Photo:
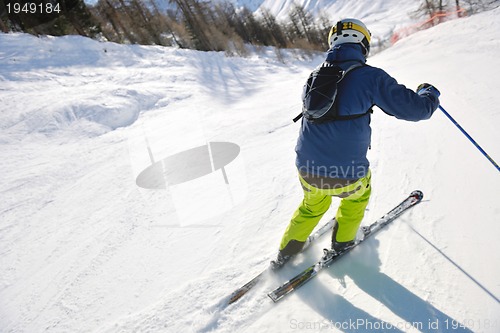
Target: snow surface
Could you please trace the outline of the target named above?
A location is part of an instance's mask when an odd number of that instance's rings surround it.
[[[323,55],[310,59],[292,51],[285,52],[285,63],[278,61],[271,49],[247,58],[229,58],[221,53],[102,43],[76,36],[36,38],[26,34],[0,34],[0,251],[0,332],[377,332],[500,332],[500,254],[498,241],[500,214],[498,172],[439,110],[428,122],[412,123],[396,120],[377,109],[372,117],[373,139],[369,157],[372,163],[374,189],[364,224],[381,216],[415,188],[426,194],[423,202],[291,296],[274,305],[264,294],[316,260],[329,242],[326,236],[284,269],[233,306],[222,306],[230,293],[265,267],[276,251],[283,231],[302,196],[294,165],[294,147],[299,125],[290,122],[300,109],[300,93],[307,74],[321,61]],[[409,88],[428,81],[440,88],[442,104],[494,160],[500,161],[499,103],[500,8],[468,18],[451,21],[409,37],[369,59],[369,64],[383,68]],[[196,177],[196,163],[181,164],[189,181],[172,186],[166,184],[168,161],[183,162],[188,150],[210,169],[204,176]],[[216,142],[240,147],[223,156],[215,155]],[[467,324],[470,329],[452,328],[456,321]],[[144,181],[159,187],[151,189],[138,186]],[[329,216],[333,215],[339,202],[334,200]]]

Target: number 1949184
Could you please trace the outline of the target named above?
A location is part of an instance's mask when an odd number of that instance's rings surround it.
[[[39,3],[33,2],[19,2],[7,1],[6,6],[8,14],[22,14],[20,13],[29,14],[59,14],[61,11],[59,3],[53,3],[49,2],[43,3],[44,2]]]

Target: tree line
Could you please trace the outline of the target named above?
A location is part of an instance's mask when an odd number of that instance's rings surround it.
[[[235,8],[231,2],[214,2],[203,0],[168,0],[174,9],[160,9],[154,0],[99,0],[92,6],[86,5],[83,0],[30,0],[40,5],[35,11],[30,11],[30,6],[13,8],[11,0],[0,0],[0,30],[5,32],[14,31],[21,31],[39,35],[59,35],[76,34],[119,43],[171,46],[207,51],[225,51],[230,53],[245,54],[247,50],[246,45],[263,46],[274,46],[278,48],[294,48],[323,51],[328,49],[327,36],[333,22],[325,16],[314,17],[301,6],[297,4],[293,5],[287,20],[278,20],[265,8],[257,14],[245,8]],[[431,15],[446,8],[465,6],[470,13],[490,8],[500,0],[457,0],[453,1],[435,0],[418,0],[421,5],[418,12],[422,15]],[[39,9],[55,9],[56,4],[58,10],[44,11]]]
[[[455,11],[460,13],[462,11],[472,14],[483,11],[491,9],[496,7],[500,4],[500,0],[420,0],[420,4],[418,9],[413,13],[416,16],[425,16],[432,17],[438,14],[448,11]]]
[[[328,48],[326,37],[332,23],[325,17],[315,18],[301,6],[294,4],[287,21],[278,21],[269,11],[264,9],[258,15],[245,8],[236,8],[229,2],[214,2],[199,0],[169,0],[177,9],[161,10],[154,0],[99,0],[93,6],[88,6],[81,0],[59,0],[62,12],[43,15],[26,12],[9,13],[5,10],[5,4],[9,0],[0,0],[0,8],[4,8],[0,13],[0,27],[4,32],[13,31],[21,31],[39,35],[58,35],[77,34],[119,43],[171,46],[207,51],[226,51],[241,54],[246,52],[245,45],[264,46],[275,46],[279,48],[296,48],[316,50],[324,50]],[[44,4],[55,0],[38,0]]]

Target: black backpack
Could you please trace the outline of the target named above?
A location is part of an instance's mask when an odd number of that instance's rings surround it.
[[[302,102],[302,112],[292,120],[296,122],[303,117],[313,123],[321,123],[334,120],[347,120],[359,118],[371,112],[370,108],[366,113],[353,115],[339,116],[335,102],[337,94],[338,84],[344,77],[349,72],[357,68],[360,68],[366,65],[359,63],[353,65],[344,71],[338,65],[328,62],[324,62],[321,66],[314,70],[310,75],[304,87]]]

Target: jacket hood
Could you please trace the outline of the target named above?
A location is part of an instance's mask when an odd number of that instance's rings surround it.
[[[337,45],[331,48],[327,53],[326,61],[331,62],[340,62],[355,61],[363,63],[366,63],[366,59],[363,53],[362,48],[360,45],[354,43],[350,44],[343,44]]]

